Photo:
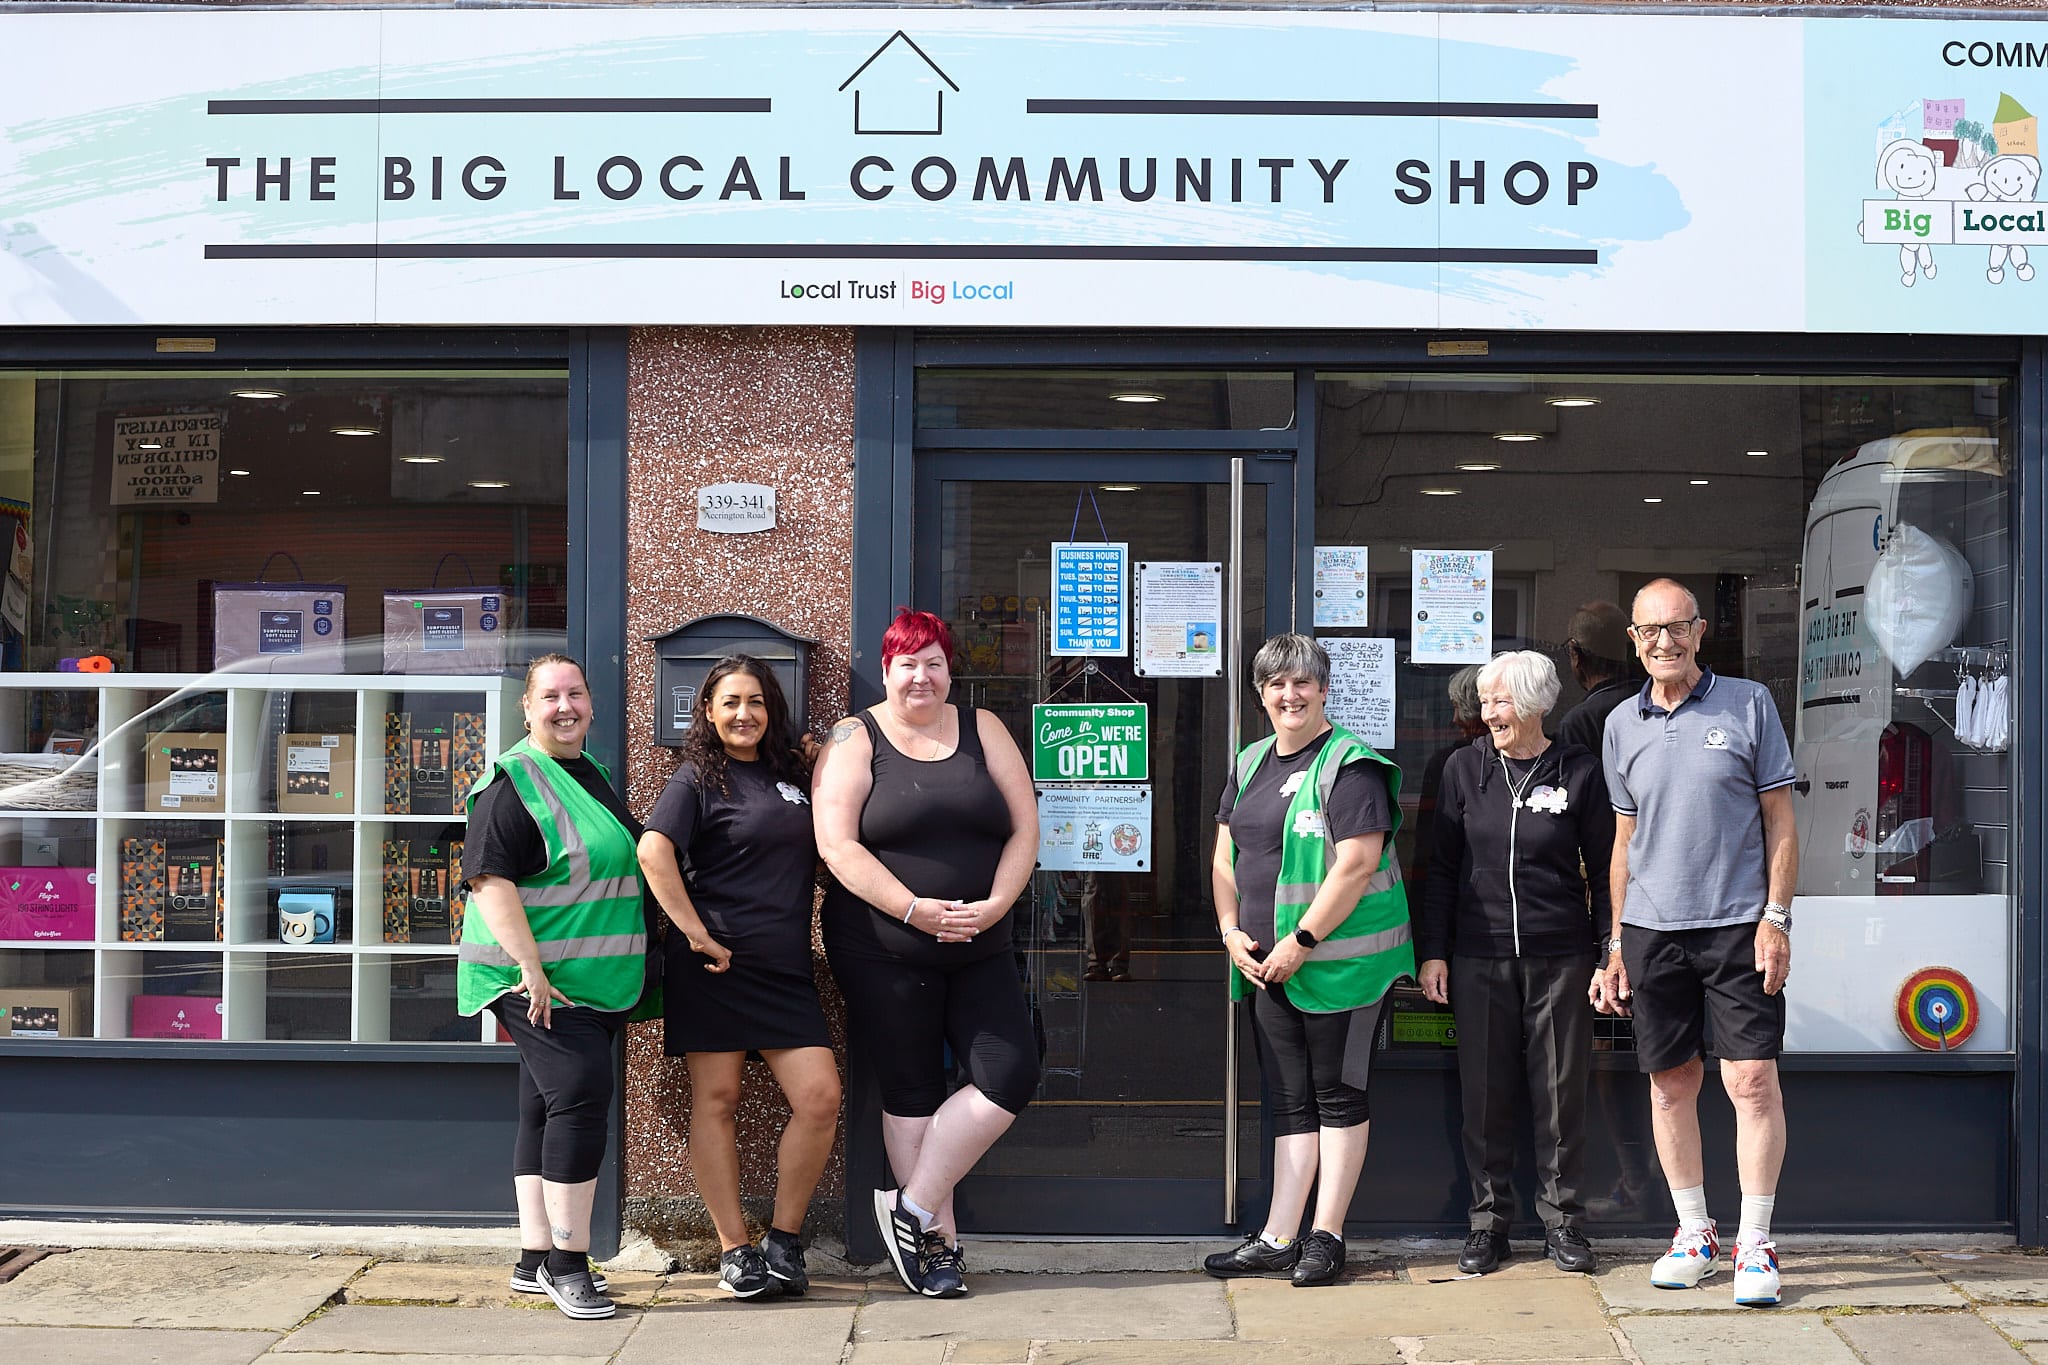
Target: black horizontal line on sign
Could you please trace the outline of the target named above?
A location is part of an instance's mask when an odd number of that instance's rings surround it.
[[[207,245],[206,260],[338,260],[615,258],[619,259],[982,260],[1474,263],[1553,264],[1598,265],[1598,250],[1368,247],[1313,248],[1188,246],[990,246],[802,244],[582,243],[448,243],[444,244],[310,243]]]
[[[1039,98],[1025,100],[1027,114],[1194,115],[1313,117],[1515,118],[1522,119],[1598,119],[1598,104],[1580,104],[1443,101],[1266,100],[1252,99],[1073,99]]]
[[[301,115],[463,113],[468,114],[523,113],[771,113],[769,98],[382,98],[340,99],[208,100],[207,114],[240,115]]]

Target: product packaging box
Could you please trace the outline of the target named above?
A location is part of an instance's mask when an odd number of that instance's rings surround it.
[[[386,814],[449,815],[460,813],[462,805],[456,796],[457,720],[480,713],[405,711],[386,715],[384,805]],[[472,734],[464,753],[483,751],[481,719],[467,723]],[[463,787],[464,796],[480,772],[481,758],[467,758],[473,770]]]
[[[225,811],[227,765],[224,734],[214,732],[166,732],[150,736],[146,742],[146,775],[145,808],[152,810],[172,810],[182,812],[216,813]]]
[[[129,1037],[137,1039],[221,1039],[223,1035],[223,1002],[221,996],[151,995],[136,995],[131,1002]]]
[[[219,942],[223,937],[224,908],[221,881],[223,841],[215,836],[170,841],[167,849],[168,861],[164,910],[164,939],[168,941]]]
[[[390,712],[385,718],[384,757],[384,814],[411,814],[410,753],[409,716],[403,712]]]
[[[329,814],[354,814],[355,738],[351,734],[288,733],[280,738],[278,749],[278,811],[285,813]]]
[[[487,778],[491,756],[489,752],[485,713],[457,711],[453,716],[453,757],[451,775],[452,788],[451,799],[453,815],[466,812],[469,795]]]
[[[509,664],[510,642],[514,636],[516,599],[496,587],[418,591],[387,590],[383,599],[383,653],[385,673],[458,675],[503,673]]]
[[[384,872],[384,937],[386,942],[447,944],[459,941],[463,908],[460,881],[460,842],[440,843],[429,840],[385,841],[383,848]]]
[[[120,938],[125,941],[158,941],[164,939],[168,852],[166,843],[159,839],[128,838],[121,841],[120,912]]]
[[[39,1037],[85,1037],[91,1034],[92,989],[88,984],[65,987],[0,987],[0,1035],[16,1038]]]
[[[214,585],[214,668],[277,673],[346,673],[345,634],[346,588],[340,584],[262,583]]]
[[[39,941],[90,941],[95,938],[96,872],[89,868],[0,867],[0,940]]]
[[[19,864],[30,867],[83,867],[92,864],[96,857],[95,839],[90,835],[59,835],[25,832],[20,837]]]

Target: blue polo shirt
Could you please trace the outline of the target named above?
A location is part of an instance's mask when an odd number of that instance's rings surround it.
[[[1613,809],[1638,821],[1627,849],[1629,878],[1622,923],[1659,930],[1710,928],[1757,921],[1769,894],[1760,794],[1793,784],[1796,774],[1784,729],[1768,689],[1750,680],[1719,677],[1706,668],[1691,693],[1670,711],[1656,705],[1647,682],[1632,703],[1625,702],[1608,715],[1603,738],[1603,763]]]

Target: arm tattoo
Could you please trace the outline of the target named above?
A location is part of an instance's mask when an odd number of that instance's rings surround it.
[[[862,721],[857,717],[850,716],[843,719],[834,725],[828,738],[828,743],[838,745],[851,739],[863,729]]]

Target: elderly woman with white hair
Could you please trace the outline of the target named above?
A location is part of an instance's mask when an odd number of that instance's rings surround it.
[[[1599,757],[1579,744],[1546,739],[1542,722],[1560,694],[1557,670],[1547,655],[1527,650],[1499,654],[1481,669],[1478,682],[1483,734],[1451,756],[1439,793],[1431,869],[1415,930],[1420,983],[1430,1000],[1451,1005],[1457,1021],[1463,1140],[1472,1189],[1471,1232],[1459,1261],[1464,1273],[1487,1273],[1509,1258],[1518,1090],[1527,1081],[1539,1178],[1535,1202],[1546,1226],[1545,1253],[1564,1271],[1591,1272],[1596,1258],[1583,1232],[1582,1178],[1593,1020],[1577,984],[1584,978],[1610,914],[1608,871],[1615,825]]]

